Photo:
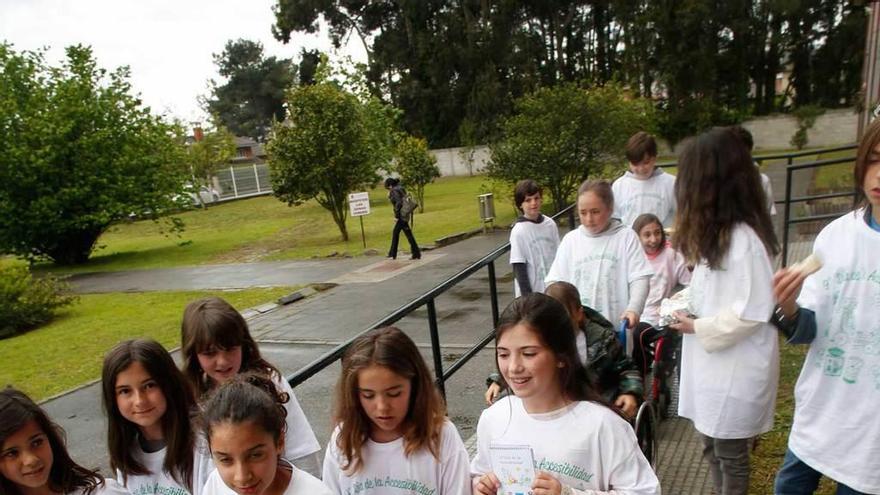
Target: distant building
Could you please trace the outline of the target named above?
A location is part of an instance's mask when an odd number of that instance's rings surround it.
[[[234,140],[236,148],[236,153],[230,161],[230,165],[257,164],[262,164],[266,162],[266,155],[264,146],[251,138],[245,137],[240,137],[236,136]]]

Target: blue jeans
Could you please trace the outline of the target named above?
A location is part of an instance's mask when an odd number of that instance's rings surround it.
[[[775,481],[775,495],[812,495],[818,487],[822,474],[799,459],[791,450],[787,449],[782,466],[777,474]],[[836,495],[867,495],[838,482]]]

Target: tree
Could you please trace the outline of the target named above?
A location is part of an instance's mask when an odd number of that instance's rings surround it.
[[[316,49],[312,50],[307,50],[304,48],[300,51],[301,59],[298,70],[299,74],[299,85],[305,85],[314,84],[315,80],[315,74],[322,58],[320,51]]]
[[[648,100],[631,97],[616,85],[583,89],[573,84],[565,84],[551,88],[543,88],[516,101],[516,113],[503,123],[504,139],[490,146],[491,159],[488,165],[489,176],[512,184],[527,178],[535,179],[550,194],[558,212],[571,200],[579,184],[589,176],[601,173],[608,165],[621,162],[627,137],[640,130],[651,130],[654,122],[653,108]]]
[[[195,140],[187,145],[187,162],[189,166],[189,172],[195,184],[209,186],[210,179],[216,172],[219,165],[227,163],[235,155],[236,148],[233,135],[221,126],[213,130],[203,133],[200,139]],[[207,206],[201,201],[201,196],[197,192],[196,197],[202,207]]]
[[[173,206],[171,195],[182,190],[183,143],[181,129],[152,114],[131,91],[128,68],[108,72],[98,67],[90,48],[75,45],[66,49],[66,59],[60,67],[47,67],[41,53],[13,51],[9,45],[0,44],[0,139],[5,149],[0,155],[0,251],[31,259],[48,258],[59,264],[83,263],[87,260],[98,238],[113,222],[126,217],[132,212],[150,211],[156,214]]]
[[[866,2],[842,0],[592,0],[515,1],[441,0],[406,2],[391,0],[276,0],[274,36],[287,43],[292,32],[314,33],[325,24],[336,47],[352,35],[357,35],[367,48],[371,90],[403,111],[402,126],[408,133],[424,136],[432,147],[461,145],[468,133],[481,143],[496,139],[500,124],[512,113],[514,100],[536,89],[571,82],[600,85],[619,80],[639,96],[660,98],[664,136],[674,142],[707,126],[737,122],[751,113],[763,114],[787,109],[786,98],[778,98],[775,79],[781,71],[790,70],[796,105],[850,106],[857,102],[867,21]]]
[[[218,68],[219,73],[226,81],[221,85],[211,79],[211,97],[205,101],[206,110],[217,117],[218,123],[226,127],[235,135],[250,137],[260,142],[264,142],[274,120],[283,120],[285,91],[294,85],[296,78],[296,67],[290,59],[278,59],[274,56],[264,57],[262,43],[241,39],[227,42],[223,53],[214,55],[214,61]]]
[[[401,177],[406,185],[415,190],[417,200],[419,204],[419,212],[424,213],[424,187],[440,175],[440,171],[436,164],[438,159],[428,151],[427,142],[423,139],[407,135],[400,139],[395,149],[395,169]]]
[[[344,240],[348,240],[346,221],[347,212],[346,203],[348,193],[374,185],[379,178],[378,173],[379,168],[388,166],[390,129],[375,118],[375,109],[330,81],[322,80],[313,85],[298,87],[291,90],[288,97],[288,121],[274,125],[267,149],[271,180],[275,196],[293,206],[313,198],[330,213]]]

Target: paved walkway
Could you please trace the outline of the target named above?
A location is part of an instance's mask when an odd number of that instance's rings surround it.
[[[362,256],[354,258],[327,258],[318,260],[263,262],[240,264],[207,265],[175,268],[75,274],[67,279],[75,291],[81,293],[161,291],[176,290],[235,289],[254,287],[289,286],[326,282],[332,278],[346,274],[376,262],[380,256]]]

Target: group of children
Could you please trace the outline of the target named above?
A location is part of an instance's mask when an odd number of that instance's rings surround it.
[[[823,474],[838,481],[838,493],[880,493],[880,430],[873,411],[880,388],[880,328],[876,328],[880,295],[876,252],[880,252],[880,123],[867,130],[856,159],[857,209],[825,228],[814,245],[825,264],[813,278],[785,268],[773,275],[770,259],[778,250],[760,177],[742,140],[728,129],[714,129],[685,144],[674,183],[675,250],[666,242],[661,211],[631,216],[633,228],[615,217],[615,186],[592,180],[580,186],[577,203],[581,226],[558,241],[555,224],[540,213],[541,191],[531,180],[518,184],[515,197],[524,214],[511,231],[511,256],[519,295],[504,311],[496,331],[497,370],[477,430],[477,454],[470,459],[419,350],[409,337],[393,326],[371,331],[355,340],[345,354],[335,396],[335,428],[319,470],[317,440],[293,392],[277,368],[262,358],[242,316],[224,300],[212,297],[188,304],[182,321],[182,370],[160,344],[146,338],[121,342],[106,354],[101,376],[112,480],[79,465],[69,457],[59,428],[24,394],[10,387],[0,392],[0,486],[3,494],[238,495],[411,493],[426,494],[496,494],[509,481],[492,468],[499,447],[528,446],[535,468],[531,494],[660,494],[659,483],[626,420],[642,395],[639,371],[615,337],[615,321],[637,329],[642,319],[656,325],[656,302],[690,280],[691,311],[678,313],[672,328],[683,334],[679,414],[692,420],[702,438],[718,494],[747,493],[749,474],[749,440],[772,427],[778,372],[777,328],[794,343],[812,343],[796,391],[797,406],[788,449],[776,486],[777,494],[812,493]],[[665,174],[646,170],[643,155],[626,179],[654,181]],[[667,185],[642,191],[650,203]],[[630,198],[621,208],[643,208],[645,203]]]
[[[592,387],[578,350],[573,323],[577,317],[554,298],[536,292],[520,298],[504,311],[498,330],[498,368],[516,395],[489,408],[480,419],[478,453],[471,461],[418,348],[407,335],[394,326],[373,330],[355,340],[344,356],[335,398],[335,427],[325,455],[320,479],[307,471],[318,446],[291,390],[260,354],[238,312],[216,297],[193,302],[187,307],[183,324],[183,371],[176,366],[166,349],[151,339],[123,341],[106,354],[102,372],[103,403],[107,416],[110,463],[116,477],[108,480],[70,460],[60,430],[32,400],[12,387],[0,392],[0,480],[4,494],[139,495],[279,495],[383,493],[453,494],[496,493],[500,482],[490,468],[489,450],[497,441],[530,444],[536,457],[535,493],[602,493],[613,488],[618,493],[659,494],[659,483],[640,451],[631,428]],[[580,433],[574,437],[568,431],[576,425]]]
[[[780,250],[770,218],[774,211],[768,180],[753,164],[751,135],[742,128],[716,128],[688,140],[682,147],[676,178],[654,169],[657,148],[644,132],[633,136],[626,147],[631,170],[611,186],[603,181],[584,181],[578,192],[577,205],[581,226],[566,235],[557,248],[514,254],[514,246],[523,244],[515,227],[511,234],[511,259],[515,272],[528,273],[528,263],[547,268],[543,281],[523,283],[516,277],[517,290],[544,286],[548,295],[560,281],[570,282],[585,311],[594,310],[609,321],[623,321],[639,335],[658,323],[658,303],[679,284],[690,284],[688,311],[677,311],[669,328],[683,334],[680,370],[679,416],[691,419],[702,440],[716,494],[744,494],[748,492],[752,439],[772,428],[779,372],[778,331],[792,343],[812,344],[796,388],[796,412],[785,460],[776,478],[777,495],[813,493],[822,474],[837,481],[837,494],[880,493],[880,427],[874,419],[880,385],[880,329],[877,325],[880,293],[880,122],[874,122],[865,132],[856,158],[854,212],[835,220],[818,235],[813,249],[825,265],[810,279],[803,271],[783,269],[774,274],[771,262]],[[674,248],[666,242],[664,228],[674,228]],[[501,386],[492,384],[486,398],[492,400]],[[620,411],[629,412],[628,403],[614,401]],[[675,219],[674,226],[661,219]]]

